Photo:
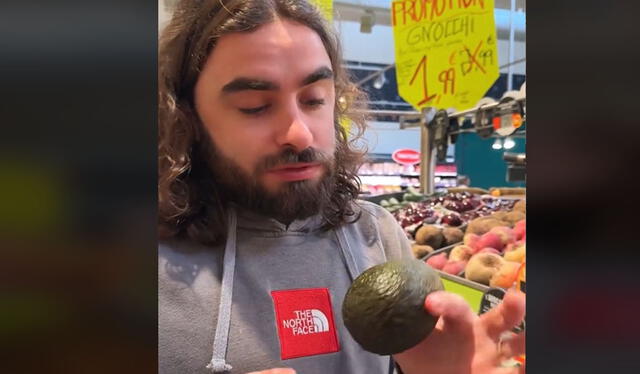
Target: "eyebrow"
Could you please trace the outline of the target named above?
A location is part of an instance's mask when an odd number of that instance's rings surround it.
[[[276,84],[271,82],[257,79],[247,78],[240,77],[235,79],[226,85],[222,88],[222,92],[227,94],[247,90],[256,90],[260,91],[275,90],[279,88]]]
[[[316,82],[320,80],[327,79],[333,79],[333,71],[329,68],[325,66],[323,66],[318,69],[312,73],[308,76],[302,81],[301,86],[305,86]]]
[[[265,91],[277,90],[280,87],[276,83],[260,79],[243,77],[236,78],[222,87],[222,93],[227,94],[248,90]],[[309,85],[318,81],[325,79],[333,79],[333,72],[329,67],[324,66],[319,68],[304,79],[302,81],[300,85],[303,86]]]

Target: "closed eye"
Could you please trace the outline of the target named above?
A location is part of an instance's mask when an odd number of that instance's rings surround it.
[[[267,104],[259,107],[249,108],[239,108],[238,110],[243,113],[245,114],[252,115],[259,114],[263,112],[267,109],[268,109],[270,105]]]
[[[325,100],[323,99],[310,99],[312,100],[307,100],[304,104],[310,107],[317,107],[325,104]]]

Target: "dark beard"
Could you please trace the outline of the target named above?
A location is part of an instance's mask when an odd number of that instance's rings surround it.
[[[215,183],[219,185],[223,198],[253,212],[269,217],[274,218],[283,223],[288,224],[297,219],[303,219],[320,213],[330,201],[336,187],[335,158],[312,148],[308,148],[298,153],[289,148],[277,155],[265,157],[259,164],[254,173],[250,175],[245,172],[232,160],[219,153],[209,141],[207,153],[208,164],[215,179]],[[313,181],[309,180],[287,182],[275,193],[268,191],[259,181],[259,177],[268,170],[278,165],[300,162],[319,162],[326,170],[320,180]]]

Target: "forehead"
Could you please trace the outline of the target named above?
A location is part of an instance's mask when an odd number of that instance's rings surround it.
[[[205,64],[203,74],[212,73],[220,81],[231,79],[237,76],[247,76],[259,78],[267,78],[280,81],[289,79],[298,81],[320,66],[331,66],[331,62],[323,43],[318,34],[310,28],[295,22],[284,19],[276,19],[275,21],[261,26],[255,30],[247,33],[233,33],[222,36]]]

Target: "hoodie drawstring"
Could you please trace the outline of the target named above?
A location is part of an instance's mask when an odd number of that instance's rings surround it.
[[[229,206],[228,213],[228,228],[223,261],[223,271],[220,300],[213,347],[213,352],[211,360],[206,367],[216,373],[223,373],[228,372],[233,368],[225,361],[228,344],[232,299],[236,254],[237,215],[234,208]]]

